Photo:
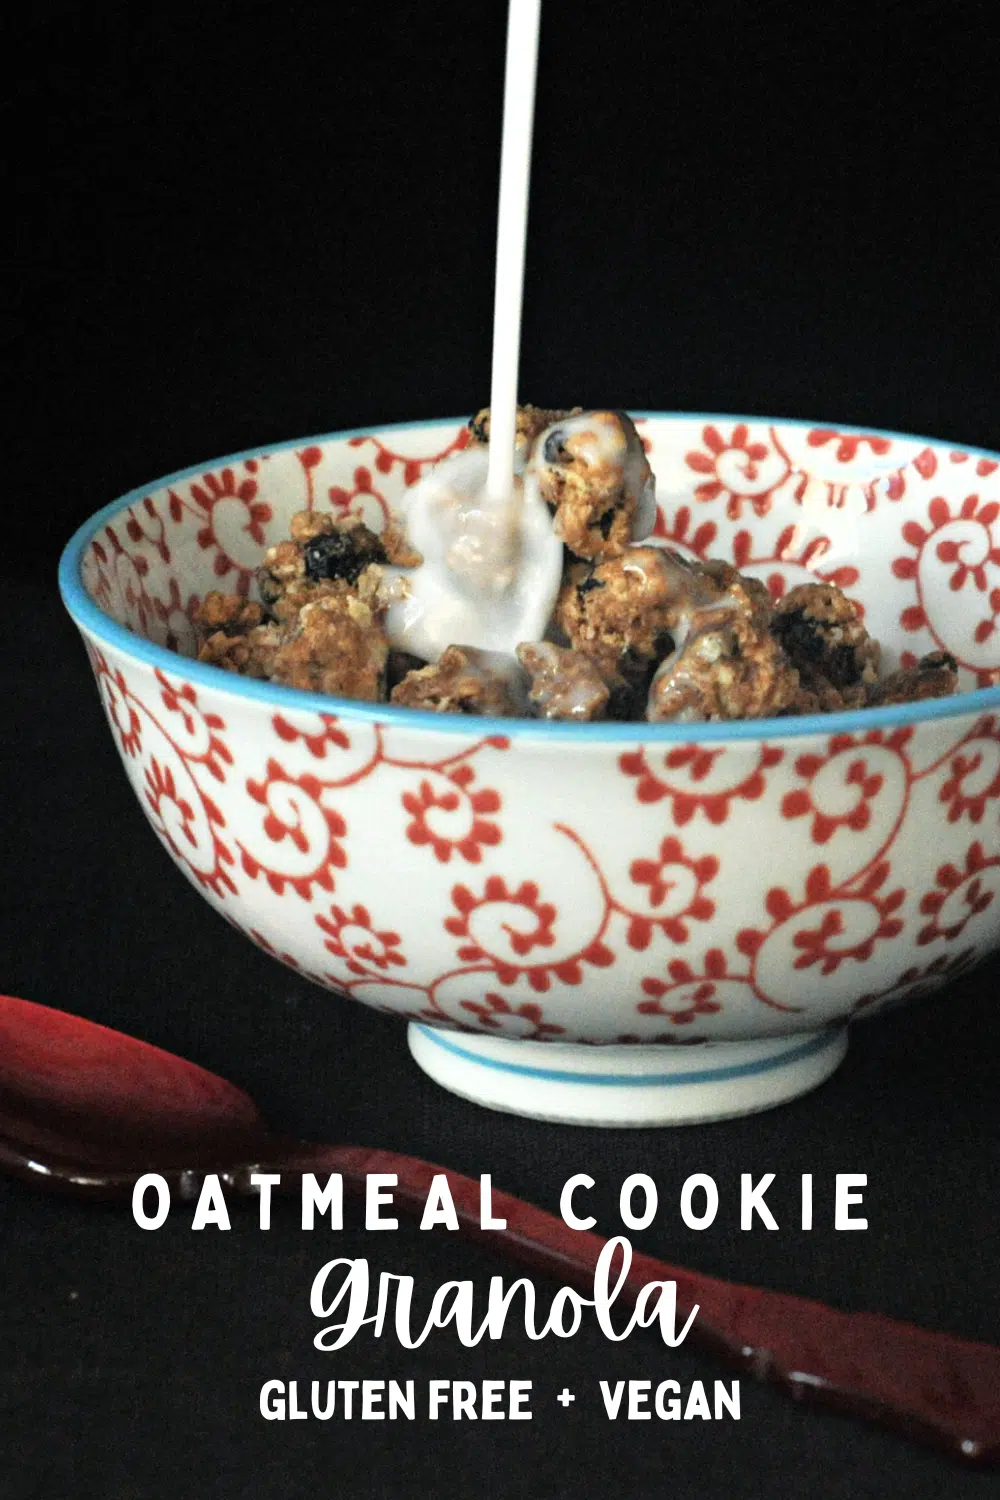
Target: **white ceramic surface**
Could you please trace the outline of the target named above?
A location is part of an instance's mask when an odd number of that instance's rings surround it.
[[[569,725],[470,720],[319,698],[235,677],[176,655],[193,650],[192,608],[210,587],[248,591],[264,547],[285,535],[290,514],[309,505],[362,513],[376,527],[428,465],[464,442],[458,420],[317,439],[210,463],[122,498],[90,521],[67,547],[60,574],[65,601],[84,636],[115,743],[158,838],[207,900],[259,945],[322,986],[412,1020],[411,1047],[421,1065],[447,1087],[496,1107],[576,1122],[644,1124],[719,1117],[775,1104],[817,1083],[840,1061],[844,1023],[945,983],[1000,942],[1000,459],[918,439],[747,419],[649,415],[639,422],[658,483],[659,535],[686,555],[726,557],[780,591],[813,576],[834,580],[862,602],[890,665],[944,647],[960,659],[967,693],[948,701],[832,716],[725,726]]]

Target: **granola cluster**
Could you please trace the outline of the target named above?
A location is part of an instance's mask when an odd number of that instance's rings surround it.
[[[375,568],[388,561],[394,536],[380,537],[355,517],[337,521],[331,515],[304,511],[292,517],[290,538],[268,549],[257,575],[260,603],[210,592],[200,606],[197,622],[202,641],[198,659],[259,679],[267,679],[292,687],[375,702],[385,698],[389,649],[374,596]]]
[[[800,584],[774,604],[763,584],[723,562],[694,563],[664,547],[632,540],[647,531],[652,478],[636,428],[622,412],[555,411],[527,406],[518,412],[517,441],[522,458],[534,452],[541,492],[565,549],[562,583],[545,640],[524,642],[510,658],[454,642],[436,662],[426,663],[393,648],[385,627],[391,587],[407,587],[398,573],[389,583],[385,570],[414,568],[422,561],[395,523],[377,535],[359,519],[306,511],[292,517],[289,538],[268,549],[257,575],[259,600],[209,593],[198,611],[199,659],[236,673],[332,695],[449,713],[587,721],[609,718],[661,722],[720,721],[815,713],[941,697],[957,690],[957,664],[943,652],[927,656],[914,668],[879,677],[879,645],[866,631],[861,608],[829,582]],[[489,410],[470,421],[472,446],[489,442]]]

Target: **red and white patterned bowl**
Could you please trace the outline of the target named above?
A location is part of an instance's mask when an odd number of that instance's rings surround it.
[[[59,572],[64,599],[84,638],[112,732],[139,800],[162,844],[207,900],[257,944],[320,985],[409,1019],[411,1047],[423,1067],[448,1086],[488,1104],[555,1119],[629,1124],[716,1117],[774,1104],[820,1081],[844,1055],[844,1022],[947,982],[999,943],[1000,929],[1000,457],[901,436],[768,421],[649,414],[639,420],[658,482],[659,535],[688,556],[723,557],[767,581],[774,594],[812,576],[835,581],[862,602],[891,667],[941,647],[960,660],[966,692],[954,699],[840,715],[715,726],[575,725],[457,718],[316,697],[191,662],[193,607],[211,587],[249,592],[264,548],[286,535],[291,514],[310,505],[360,513],[376,527],[425,468],[466,440],[457,419],[281,445],[198,467],[122,498],[87,522],[66,549]]]

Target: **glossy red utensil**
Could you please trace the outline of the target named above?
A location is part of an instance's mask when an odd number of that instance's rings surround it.
[[[363,1193],[369,1173],[396,1173],[395,1204],[419,1218],[434,1174],[446,1172],[462,1233],[498,1253],[590,1293],[603,1238],[571,1229],[562,1220],[503,1193],[493,1194],[493,1212],[508,1221],[506,1231],[481,1230],[479,1184],[457,1173],[395,1152],[345,1145],[315,1146],[273,1135],[248,1096],[221,1078],[160,1049],[69,1014],[0,995],[0,1170],[38,1186],[99,1199],[127,1199],[142,1172],[160,1172],[182,1198],[196,1196],[205,1172],[216,1172],[232,1192],[254,1194],[249,1175],[256,1170],[281,1173],[281,1190],[298,1192],[303,1172],[342,1173],[345,1189]],[[809,1299],[728,1283],[635,1253],[619,1301],[633,1305],[644,1285],[651,1281],[676,1281],[679,1327],[698,1304],[689,1339],[755,1378],[774,1384],[797,1400],[810,1401],[872,1421],[973,1463],[1000,1463],[1000,1348],[931,1332],[875,1314],[839,1312]]]

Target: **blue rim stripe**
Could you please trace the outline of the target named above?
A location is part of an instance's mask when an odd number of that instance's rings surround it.
[[[825,1032],[779,1055],[757,1061],[678,1074],[654,1074],[650,1075],[579,1073],[506,1062],[478,1055],[464,1048],[434,1028],[417,1024],[415,1029],[434,1045],[464,1061],[495,1070],[552,1082],[622,1087],[667,1087],[720,1082],[763,1074],[788,1064],[799,1062],[836,1044],[842,1034],[838,1031]]]
[[[468,737],[469,718],[380,704],[376,706],[235,676],[208,664],[188,659],[142,638],[110,618],[92,601],[81,583],[82,556],[101,527],[155,489],[197,478],[209,469],[324,442],[431,427],[464,424],[466,417],[443,417],[423,421],[384,424],[263,445],[185,468],[124,494],[93,515],[73,534],[60,559],[58,578],[63,602],[77,626],[113,650],[167,674],[181,674],[194,684],[242,700],[255,699],[289,711],[334,713],[340,720],[391,725]],[[718,723],[668,724],[609,722],[577,724],[555,721],[475,718],[476,733],[562,744],[714,743],[853,733],[969,714],[974,716],[1000,707],[1000,685],[922,702],[804,716]],[[725,423],[740,421],[800,428],[837,425],[803,420],[701,413],[636,411],[635,417]],[[1000,453],[882,429],[867,428],[843,423],[850,431],[940,447],[960,447],[971,455],[1000,462]]]

